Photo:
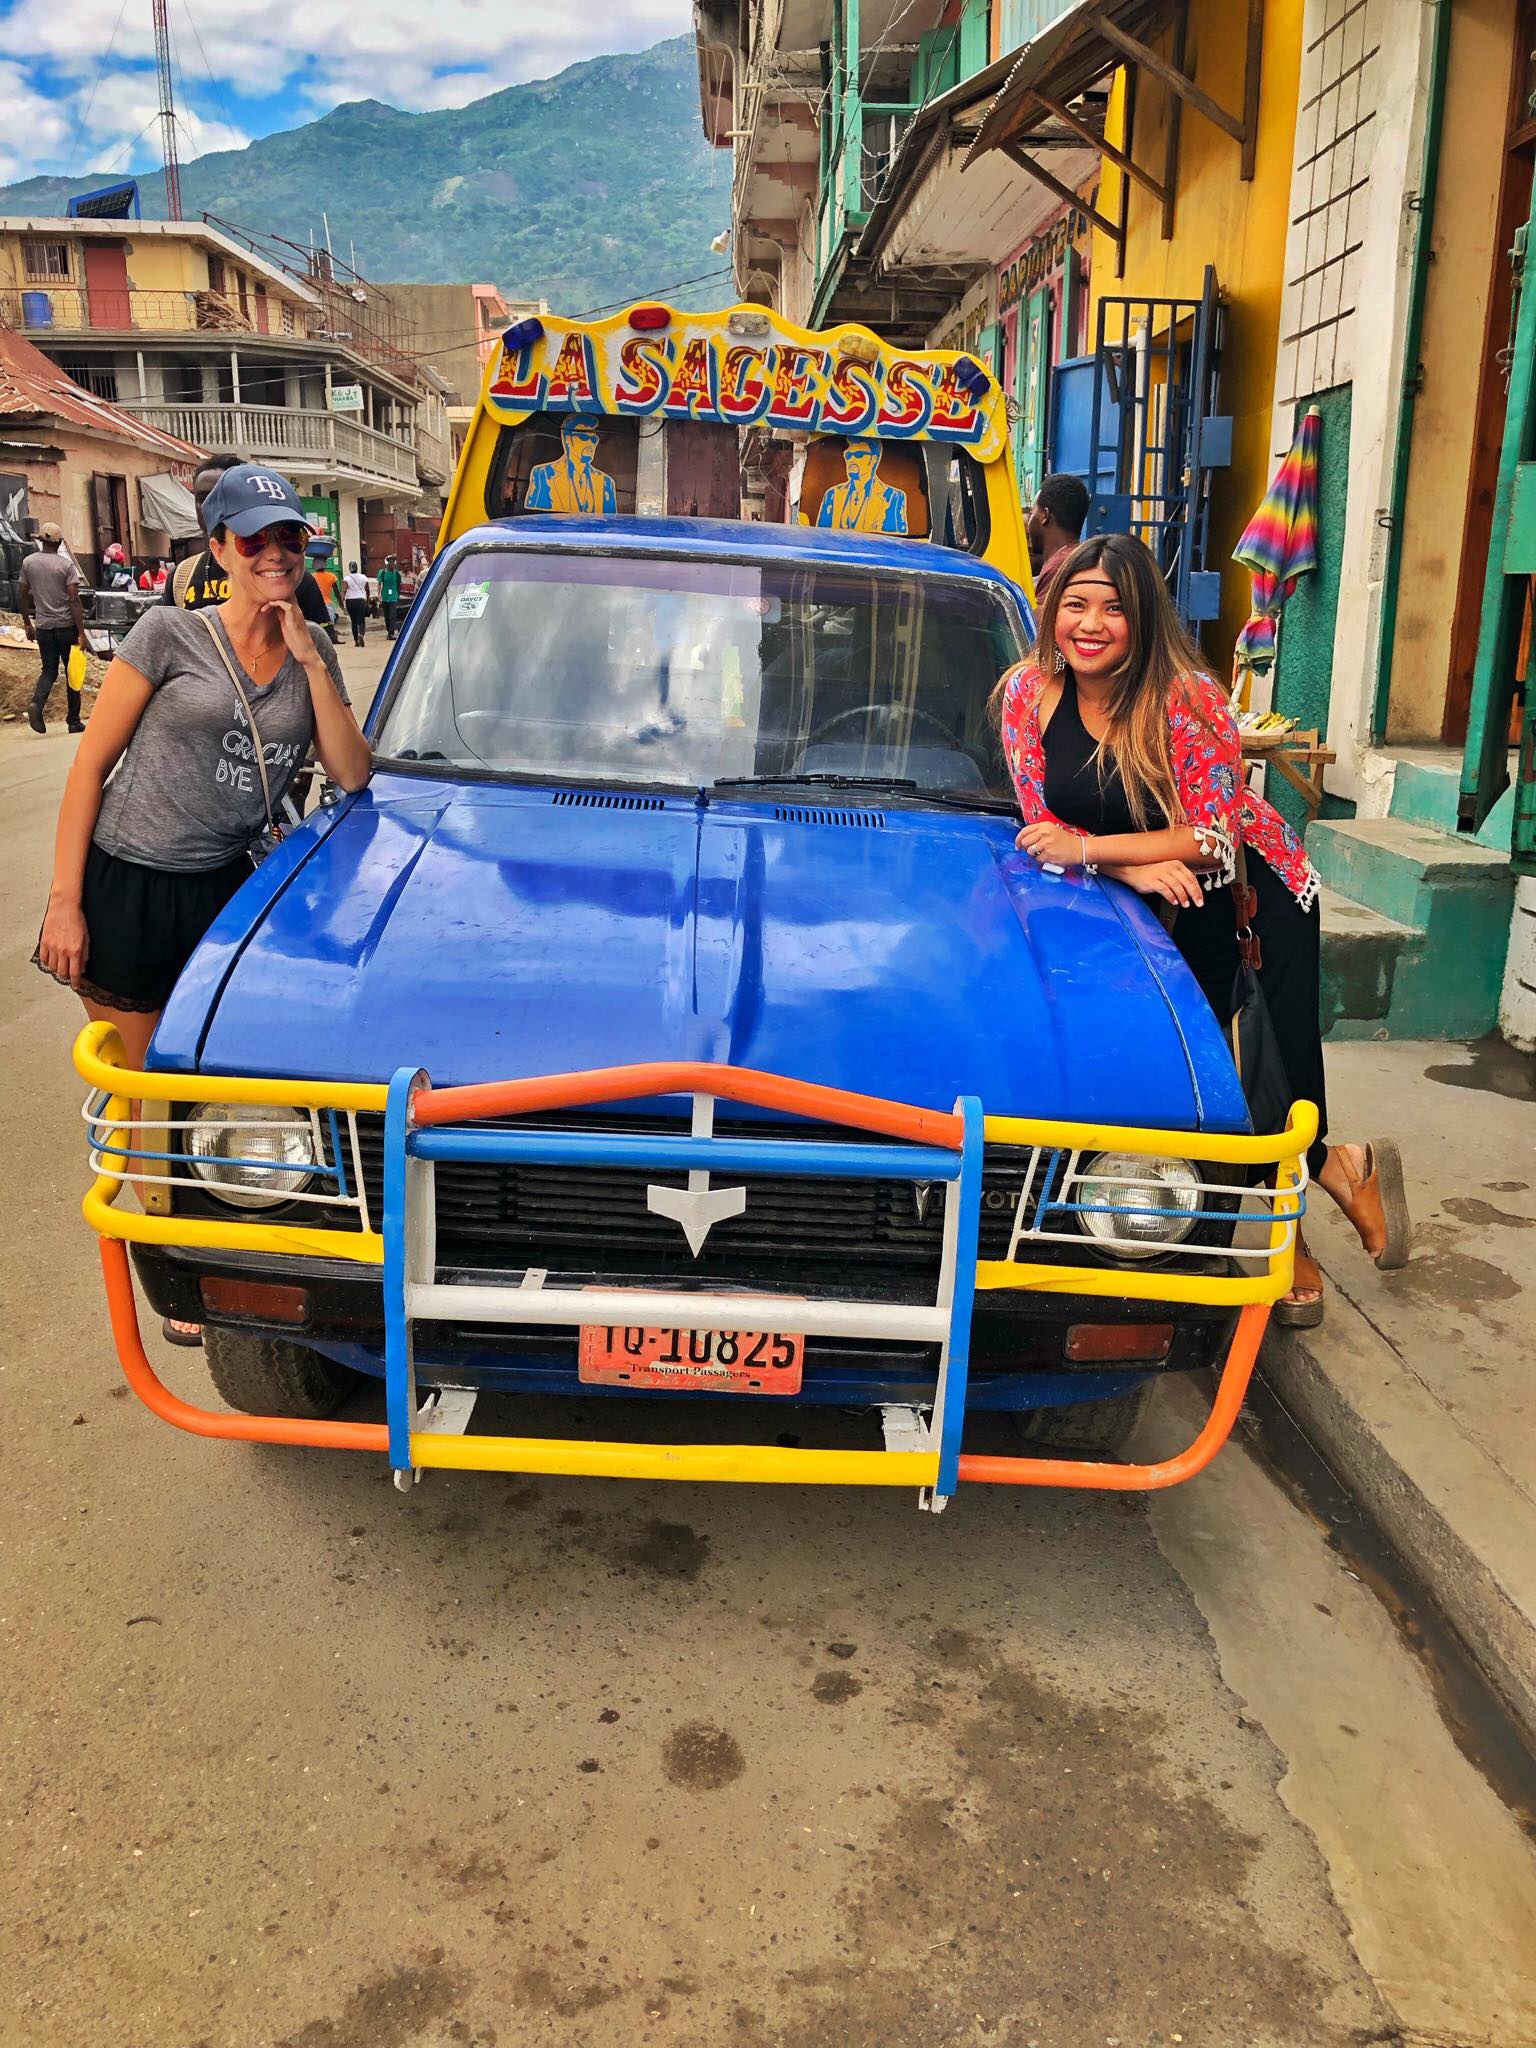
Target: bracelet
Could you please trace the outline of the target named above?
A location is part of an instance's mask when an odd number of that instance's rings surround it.
[[[1081,866],[1086,874],[1097,874],[1098,870],[1097,865],[1088,858],[1088,843],[1087,836],[1079,830],[1076,835],[1079,839],[1081,851]]]

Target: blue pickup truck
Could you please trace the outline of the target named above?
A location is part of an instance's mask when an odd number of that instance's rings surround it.
[[[1256,1139],[1222,1034],[1163,928],[1133,893],[1088,873],[1044,870],[1014,846],[1018,820],[990,703],[998,678],[1029,646],[1028,602],[1000,571],[950,546],[750,521],[522,514],[470,526],[437,556],[390,662],[369,720],[376,770],[366,791],[323,806],[255,872],[206,937],[163,1014],[146,1075],[123,1075],[105,1026],[81,1038],[95,1182],[85,1208],[103,1238],[117,1339],[132,1382],[168,1419],[203,1432],[386,1450],[399,1475],[428,1464],[661,1476],[912,1481],[937,1505],[965,1478],[1159,1485],[1184,1471],[1113,1463],[1157,1375],[1224,1363],[1223,1402],[1233,1413],[1269,1303],[1288,1285],[1307,1123]],[[756,1396],[866,1411],[871,1449],[628,1442],[624,1403],[709,1395],[728,1419]],[[209,1373],[233,1415],[193,1408],[160,1389],[137,1341],[125,1240],[154,1312],[203,1322]],[[593,1439],[476,1436],[468,1413],[481,1392],[589,1394]],[[967,1452],[965,1418],[989,1409],[1018,1418],[1018,1457]],[[386,1381],[387,1422],[334,1418],[365,1377]]]

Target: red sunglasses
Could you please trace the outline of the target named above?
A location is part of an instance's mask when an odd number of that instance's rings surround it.
[[[247,559],[255,559],[270,545],[275,545],[294,555],[302,555],[310,537],[306,528],[296,523],[289,522],[270,526],[250,535],[232,534],[233,541],[241,556]]]

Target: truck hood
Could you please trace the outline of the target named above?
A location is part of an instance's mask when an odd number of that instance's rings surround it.
[[[666,1059],[725,1061],[930,1106],[974,1093],[991,1112],[1182,1128],[1244,1128],[1245,1111],[1224,1043],[1200,992],[1159,926],[1128,893],[1080,875],[1048,875],[1015,849],[1009,821],[966,814],[763,801],[721,803],[528,787],[446,785],[382,776],[306,849],[284,848],[229,905],[172,998],[155,1041],[154,1064],[213,1072],[381,1080],[407,1064],[446,1084]]]

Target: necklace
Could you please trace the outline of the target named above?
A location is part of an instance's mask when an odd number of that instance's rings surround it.
[[[248,651],[245,643],[226,628],[226,635],[237,658],[252,682],[261,688],[271,681],[286,658],[287,648],[280,634],[275,643],[261,642]]]

